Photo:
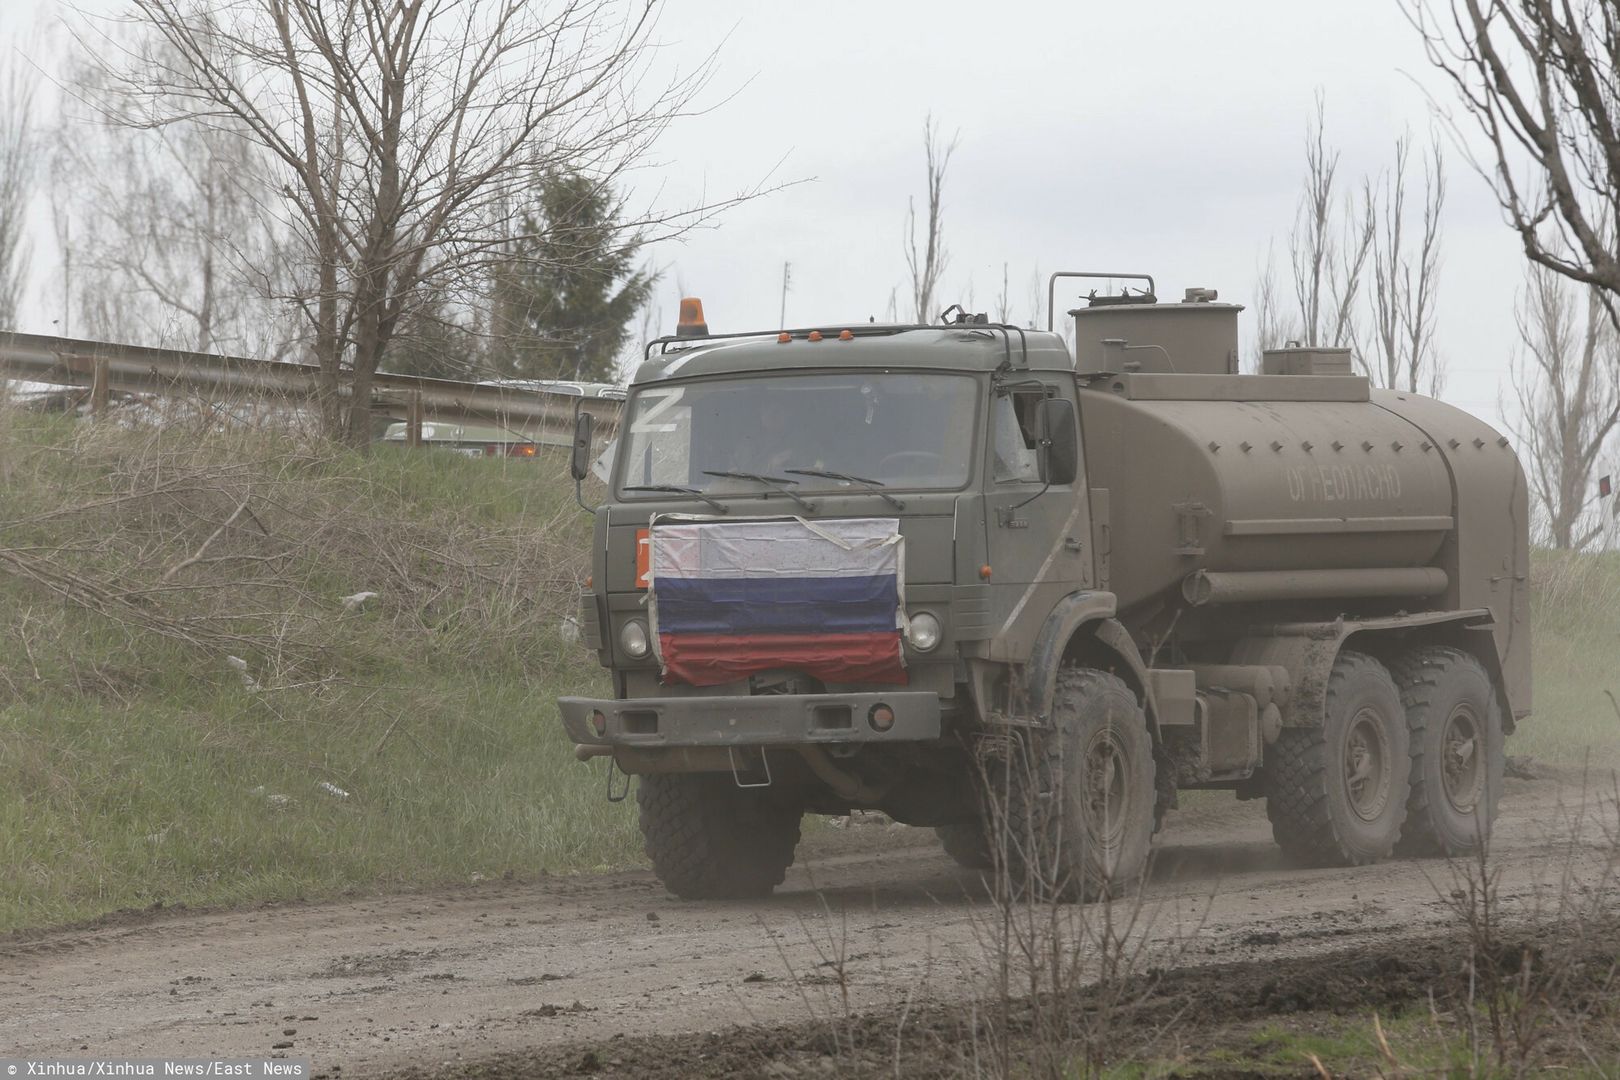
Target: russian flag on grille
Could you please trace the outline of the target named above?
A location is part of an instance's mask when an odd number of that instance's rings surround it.
[[[828,682],[906,683],[900,629],[903,624],[903,542],[896,519],[856,519],[808,522],[790,519],[740,522],[654,522],[651,528],[651,616],[658,653],[667,680],[707,686],[730,682],[762,670],[792,668]]]

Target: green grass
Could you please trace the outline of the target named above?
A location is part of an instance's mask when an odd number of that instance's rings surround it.
[[[1467,1034],[1453,1017],[1441,1017],[1438,1021],[1424,1009],[1400,1015],[1380,1017],[1376,1027],[1371,1016],[1306,1013],[1284,1023],[1243,1024],[1200,1035],[1201,1047],[1185,1049],[1178,1055],[1117,1064],[1100,1073],[1107,1080],[1156,1080],[1176,1076],[1319,1076],[1317,1062],[1332,1076],[1409,1076],[1466,1077],[1482,1080],[1516,1075],[1513,1070],[1493,1065],[1487,1052],[1479,1063],[1470,1061]],[[1544,1065],[1556,1066],[1559,1076],[1596,1077],[1609,1074],[1590,1067],[1577,1045],[1552,1045]]]
[[[1620,715],[1606,692],[1620,698],[1620,551],[1582,556],[1540,550],[1532,561],[1533,713],[1507,742],[1509,754],[1529,754],[1538,760],[1570,765],[1590,764],[1605,769],[1620,766]]]
[[[541,682],[437,673],[405,685],[349,685],[315,701],[297,691],[251,695],[238,686],[216,685],[134,695],[126,705],[64,699],[8,708],[0,716],[0,865],[0,928],[64,922],[153,903],[228,904],[329,894],[345,890],[615,868],[637,861],[640,843],[631,814],[603,799],[603,770],[575,762],[550,700],[558,693],[600,691],[593,675]],[[324,780],[350,793],[339,799],[317,787]]]
[[[553,462],[472,461],[441,453],[315,451],[271,437],[159,437],[0,414],[0,548],[32,554],[97,584],[152,586],[201,545],[245,492],[264,528],[231,528],[207,552],[229,558],[184,569],[127,618],[110,618],[0,567],[0,930],[58,924],[155,904],[216,905],[623,867],[641,860],[632,809],[606,801],[603,765],[578,763],[556,717],[556,696],[608,690],[594,654],[560,633],[560,622],[575,611],[591,528]],[[95,502],[177,474],[202,479],[198,493],[34,521],[39,514]],[[154,611],[241,634],[240,643],[206,649],[156,633],[141,620]],[[361,613],[344,612],[337,598],[368,588],[382,594]],[[243,658],[258,687],[249,689],[224,656]],[[321,790],[322,781],[348,792],[344,799]]]

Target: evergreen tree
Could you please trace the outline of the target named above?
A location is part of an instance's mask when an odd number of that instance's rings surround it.
[[[630,334],[630,323],[649,298],[657,275],[635,265],[641,242],[639,234],[626,232],[611,190],[583,175],[553,173],[539,180],[534,205],[521,215],[522,233],[511,241],[492,273],[491,367],[504,374],[518,378],[614,381],[617,359]]]
[[[476,329],[468,326],[455,305],[443,297],[429,294],[417,308],[402,315],[389,350],[387,368],[390,372],[454,380],[475,381],[491,378],[493,373],[487,368],[484,345]]]

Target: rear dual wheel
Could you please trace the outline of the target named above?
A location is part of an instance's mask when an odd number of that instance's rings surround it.
[[[1327,685],[1322,726],[1285,729],[1266,754],[1267,809],[1276,842],[1293,860],[1312,865],[1360,865],[1386,858],[1394,851],[1407,815],[1411,788],[1410,741],[1405,707],[1391,673],[1373,656],[1346,650],[1335,661]]]
[[[1496,814],[1504,773],[1503,718],[1501,704],[1490,676],[1476,658],[1456,648],[1437,646],[1415,650],[1400,658],[1392,672],[1401,695],[1411,739],[1410,791],[1407,822],[1399,850],[1408,854],[1457,856],[1476,852],[1488,836]]]

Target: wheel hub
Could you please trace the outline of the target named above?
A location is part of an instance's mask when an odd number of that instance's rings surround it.
[[[1442,789],[1449,804],[1460,814],[1472,814],[1479,801],[1484,777],[1483,756],[1479,751],[1479,724],[1471,708],[1466,704],[1459,704],[1446,719],[1440,744]]]
[[[1387,806],[1393,779],[1393,765],[1383,719],[1374,709],[1364,708],[1356,713],[1347,727],[1344,760],[1345,789],[1351,809],[1362,820],[1370,822],[1377,820]]]
[[[1087,807],[1088,824],[1097,843],[1110,851],[1119,846],[1124,834],[1127,791],[1124,750],[1114,732],[1105,730],[1094,738],[1086,753]]]

